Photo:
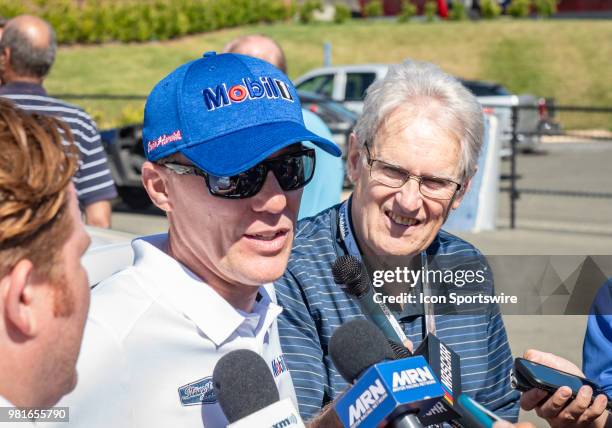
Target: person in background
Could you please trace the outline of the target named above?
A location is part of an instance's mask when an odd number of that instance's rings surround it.
[[[4,84],[0,89],[0,96],[11,100],[24,110],[56,116],[68,125],[76,145],[81,153],[78,168],[73,179],[80,206],[85,216],[85,220],[88,225],[106,228],[111,226],[111,200],[118,195],[107,162],[107,158],[96,125],[88,114],[78,107],[48,96],[43,86],[44,80],[48,74],[54,61],[57,47],[54,31],[48,23],[35,16],[21,15],[6,22],[0,43],[0,77]]]
[[[583,353],[583,369],[586,376],[600,385],[606,392],[608,396],[612,398],[612,278],[607,280],[599,290],[592,304],[587,324],[587,329],[584,342]]]
[[[69,132],[58,132],[64,125],[50,117],[28,114],[7,100],[0,100],[0,242],[0,407],[24,407],[47,408],[56,404],[61,397],[71,391],[77,383],[76,363],[80,348],[90,297],[87,275],[80,261],[90,241],[81,221],[76,195],[71,179],[77,164],[77,148],[64,139]],[[23,422],[17,418],[13,422]],[[21,423],[13,426],[25,426]]]
[[[601,395],[595,398],[593,404],[590,403],[593,392],[589,386],[582,387],[576,399],[571,400],[571,390],[566,386],[559,388],[556,393],[547,399],[545,392],[534,389],[522,395],[521,404],[525,410],[535,410],[538,415],[548,421],[551,427],[575,428],[580,427],[600,428],[604,427],[608,428],[612,427],[612,417],[606,409],[606,404],[612,397],[612,280],[610,279],[601,286],[594,299],[587,322],[587,329],[584,341],[583,352],[583,372],[572,362],[553,354],[534,350],[529,350],[525,352],[524,358],[582,377],[590,379],[599,385],[606,392],[607,396]]]
[[[347,384],[337,371],[328,353],[330,339],[336,327],[348,321],[365,316],[356,299],[334,282],[331,268],[338,256],[350,255],[361,260],[370,268],[391,259],[401,260],[414,271],[425,269],[422,259],[450,259],[455,254],[477,260],[482,256],[473,245],[443,230],[442,226],[452,210],[458,208],[474,174],[483,138],[483,117],[481,105],[458,81],[431,63],[407,62],[391,66],[385,78],[375,83],[368,89],[363,112],[350,139],[347,160],[347,174],[355,186],[350,199],[298,224],[294,246],[286,273],[274,283],[278,300],[285,310],[279,321],[279,330],[288,366],[292,374],[302,417],[310,419],[346,388]],[[476,313],[467,315],[434,314],[438,337],[457,353],[461,359],[463,391],[504,419],[516,422],[519,410],[519,393],[511,388],[510,375],[513,360],[499,306],[491,305]],[[417,347],[426,335],[424,306],[418,303],[390,307],[409,340]],[[389,293],[409,292],[410,289],[392,284],[391,288],[377,289]],[[486,277],[487,290],[492,290],[493,277]]]
[[[344,171],[342,159],[335,157],[315,146],[311,145],[316,151],[316,167],[315,174],[311,182],[305,187],[299,212],[298,219],[312,216],[340,202],[342,189],[344,181]],[[237,53],[259,58],[270,63],[279,69],[287,75],[287,65],[285,55],[280,45],[270,37],[259,34],[253,34],[239,37],[229,42],[224,48],[224,52]],[[306,128],[316,134],[332,140],[332,135],[329,129],[317,115],[307,110],[302,109],[303,117]]]

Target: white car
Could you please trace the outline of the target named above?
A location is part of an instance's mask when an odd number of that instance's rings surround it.
[[[510,145],[512,128],[512,106],[529,107],[528,109],[519,109],[517,129],[518,133],[518,147],[523,151],[534,151],[540,145],[540,136],[538,132],[540,121],[539,98],[532,95],[512,95],[501,85],[487,82],[463,80],[459,80],[474,94],[487,112],[497,116],[502,130],[502,154],[508,154]],[[316,93],[330,98],[345,105],[349,109],[361,114],[366,90],[374,81],[384,78],[389,68],[389,64],[373,64],[347,65],[317,68],[296,79],[294,83],[298,90]]]
[[[133,253],[131,245],[131,241],[137,237],[137,235],[119,231],[86,226],[86,230],[92,241],[90,246],[82,259],[82,263],[88,274],[89,280],[89,286],[93,288],[100,282],[133,263]]]

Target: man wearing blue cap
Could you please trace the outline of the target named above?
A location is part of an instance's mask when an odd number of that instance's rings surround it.
[[[251,349],[263,357],[272,371],[281,397],[296,400],[292,383],[279,343],[276,319],[282,309],[276,305],[272,282],[284,273],[292,245],[295,221],[303,188],[312,177],[315,165],[314,150],[302,147],[301,141],[310,141],[337,157],[341,153],[334,144],[307,131],[303,124],[301,108],[294,88],[283,73],[264,61],[242,55],[209,53],[178,68],[156,85],[146,101],[143,142],[148,160],[142,168],[142,181],[153,203],[168,214],[169,233],[134,240],[134,264],[103,282],[93,290],[91,308],[78,369],[82,379],[73,394],[59,404],[71,407],[71,425],[93,427],[170,427],[219,427],[228,424],[213,394],[212,375],[216,362],[231,349]]]

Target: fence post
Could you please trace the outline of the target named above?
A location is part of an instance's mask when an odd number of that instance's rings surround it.
[[[329,42],[325,42],[324,45],[324,55],[323,64],[326,68],[332,65],[332,44]]]
[[[518,197],[518,192],[516,186],[516,179],[517,175],[516,170],[516,159],[517,153],[518,133],[517,129],[518,123],[518,106],[512,106],[512,111],[511,124],[512,128],[511,145],[511,172],[510,177],[511,181],[510,186],[510,228],[515,230],[516,224],[516,209],[515,202]]]

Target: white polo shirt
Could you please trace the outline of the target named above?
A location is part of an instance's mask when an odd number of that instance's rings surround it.
[[[262,356],[274,375],[281,398],[290,398],[297,407],[293,384],[280,347],[276,319],[282,310],[276,303],[272,283],[259,288],[260,297],[250,314],[237,310],[183,265],[164,252],[167,234],[136,239],[132,244],[135,256],[133,265],[114,275],[93,289],[91,307],[78,364],[79,382],[74,392],[57,404],[70,407],[70,426],[90,427],[225,427],[227,422],[214,396],[212,384],[213,368],[223,355],[235,349],[250,349]]]

